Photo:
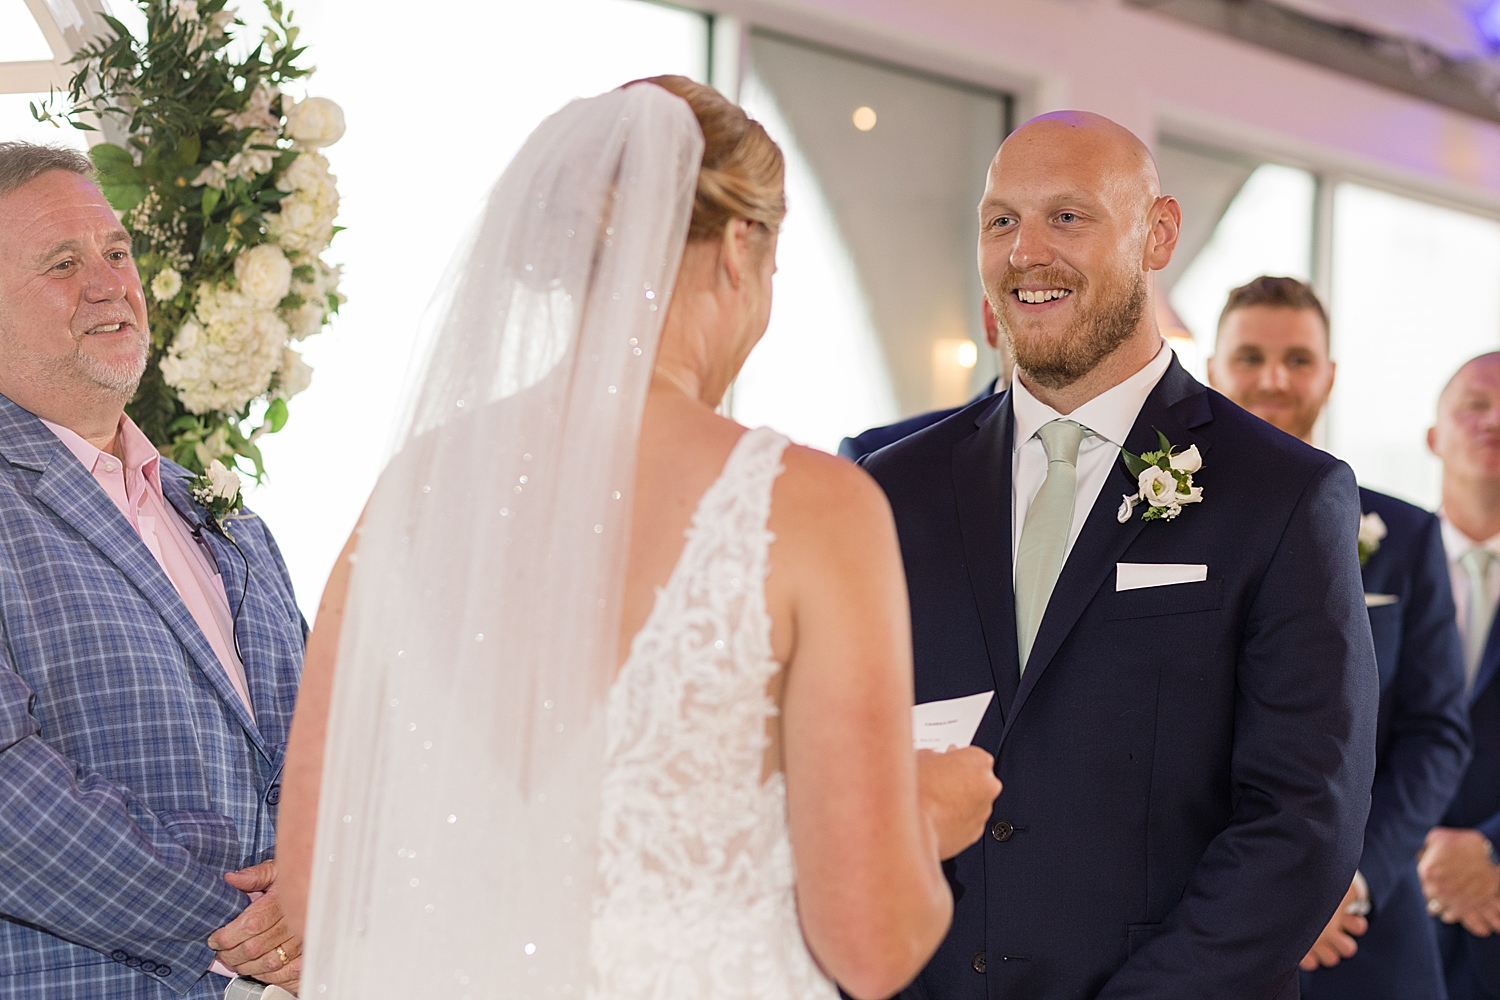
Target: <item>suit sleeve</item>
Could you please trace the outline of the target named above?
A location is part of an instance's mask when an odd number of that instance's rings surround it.
[[[1264,1000],[1284,986],[1349,887],[1360,857],[1374,771],[1378,677],[1355,544],[1360,506],[1353,474],[1344,463],[1331,461],[1313,474],[1297,503],[1259,583],[1250,583],[1238,664],[1230,784],[1234,809],[1228,825],[1212,840],[1159,933],[1135,952],[1098,995],[1099,999]],[[1191,641],[1176,655],[1191,656]]]
[[[211,933],[237,916],[248,904],[248,897],[224,883],[222,872],[200,863],[130,791],[89,771],[57,752],[40,737],[40,724],[30,710],[33,694],[11,665],[8,647],[0,640],[0,915],[35,927],[113,958],[180,993],[185,993],[202,977],[215,957],[206,942]]]
[[[1428,830],[1438,823],[1462,776],[1471,749],[1464,700],[1465,678],[1461,643],[1455,622],[1451,587],[1437,519],[1431,518],[1420,546],[1410,584],[1404,597],[1403,639],[1391,693],[1392,701],[1387,748],[1376,774],[1360,869],[1369,884],[1372,903],[1377,914],[1399,878],[1411,869]]]

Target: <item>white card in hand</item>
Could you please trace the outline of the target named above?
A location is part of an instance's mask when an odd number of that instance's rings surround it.
[[[966,747],[970,745],[986,711],[995,696],[993,691],[963,697],[915,705],[912,710],[914,748],[942,752],[951,747]]]

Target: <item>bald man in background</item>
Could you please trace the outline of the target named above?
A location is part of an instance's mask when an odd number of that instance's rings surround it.
[[[1440,525],[1433,513],[1363,487],[1359,495],[1369,531],[1361,531],[1362,574],[1381,681],[1376,770],[1360,865],[1343,902],[1303,961],[1303,996],[1309,1000],[1444,1000],[1445,990],[1437,940],[1418,876],[1416,856],[1455,792],[1470,755],[1464,667]],[[1266,421],[1310,445],[1315,425],[1332,391],[1337,367],[1331,358],[1327,315],[1312,289],[1294,278],[1263,276],[1231,292],[1220,318],[1215,352],[1207,367],[1211,385]]]
[[[1152,158],[1134,135],[1099,115],[1061,111],[1031,121],[1007,138],[992,164],[980,209],[979,266],[986,291],[1019,373],[1010,390],[982,400],[863,459],[892,502],[911,598],[916,699],[923,703],[994,692],[974,742],[995,754],[1004,787],[985,837],[948,866],[956,907],[950,935],[904,995],[911,1000],[1168,1000],[1287,1000],[1298,996],[1297,966],[1343,897],[1357,868],[1373,773],[1378,679],[1355,546],[1360,510],[1355,478],[1345,464],[1278,431],[1191,379],[1164,343],[1151,310],[1151,274],[1171,261],[1181,217],[1176,199],[1162,196]],[[1186,484],[1164,469],[1132,476],[1121,458],[1155,450],[1167,438]]]
[[[1464,647],[1467,704],[1473,736],[1473,756],[1439,826],[1429,832],[1417,867],[1436,925],[1450,1000],[1500,1000],[1500,863],[1494,843],[1500,839],[1500,638],[1495,627],[1495,607],[1500,595],[1500,353],[1489,353],[1473,359],[1461,367],[1440,395],[1436,424],[1428,433],[1429,448],[1443,462],[1441,522],[1443,539]]]

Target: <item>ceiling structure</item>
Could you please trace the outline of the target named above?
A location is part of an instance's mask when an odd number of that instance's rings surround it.
[[[1487,120],[1500,122],[1500,0],[1123,0],[1129,6],[1146,9]]]

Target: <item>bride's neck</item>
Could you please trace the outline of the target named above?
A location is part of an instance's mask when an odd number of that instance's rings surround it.
[[[678,392],[711,408],[719,404],[738,368],[731,356],[732,334],[716,328],[722,323],[716,309],[692,307],[706,304],[676,299],[665,321],[654,367],[653,389]]]

